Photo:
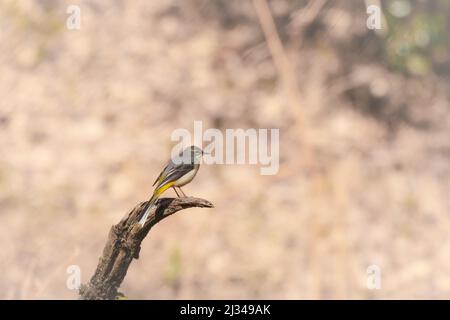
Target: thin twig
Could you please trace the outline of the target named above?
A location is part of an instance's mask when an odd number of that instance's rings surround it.
[[[285,102],[288,107],[283,110],[284,114],[290,115],[294,122],[287,130],[292,130],[295,135],[300,138],[300,142],[304,149],[302,160],[308,168],[313,166],[316,158],[314,151],[311,147],[308,126],[309,125],[305,118],[305,111],[301,107],[302,98],[300,94],[297,79],[295,63],[291,62],[280,38],[269,6],[266,0],[253,0],[253,4],[266,40],[270,52],[285,91]],[[315,10],[321,11],[322,5],[318,6],[314,6]]]

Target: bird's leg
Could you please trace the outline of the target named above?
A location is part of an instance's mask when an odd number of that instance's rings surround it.
[[[180,198],[180,195],[179,195],[175,186],[173,186],[173,188],[178,197]]]
[[[181,188],[182,187],[178,187],[180,191],[184,197],[188,197],[186,195]]]

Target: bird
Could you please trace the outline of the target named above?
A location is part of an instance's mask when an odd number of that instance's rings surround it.
[[[142,226],[144,225],[150,213],[152,206],[163,192],[172,187],[179,198],[180,196],[176,188],[178,188],[182,195],[186,197],[181,187],[191,182],[196,175],[199,169],[201,159],[204,153],[202,149],[196,146],[190,146],[181,151],[176,158],[172,158],[170,159],[153,184],[155,187],[153,194],[146,204],[143,210],[144,213],[138,223]]]

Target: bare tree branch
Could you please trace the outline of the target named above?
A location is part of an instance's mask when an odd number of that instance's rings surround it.
[[[89,283],[81,286],[79,293],[81,299],[91,300],[104,299],[115,299],[119,294],[117,291],[125,277],[128,269],[133,259],[138,259],[141,247],[141,243],[154,225],[169,216],[183,209],[194,207],[212,208],[213,204],[206,200],[192,197],[185,198],[163,198],[158,200],[153,208],[149,217],[142,228],[138,223],[139,219],[146,202],[139,204],[117,224],[110,229],[109,235],[101,257],[96,270]]]

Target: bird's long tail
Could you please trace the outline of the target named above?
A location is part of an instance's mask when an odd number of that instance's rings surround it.
[[[142,227],[144,225],[150,213],[152,207],[154,203],[157,199],[158,198],[158,194],[155,192],[149,200],[148,200],[146,205],[145,206],[143,211],[144,213],[139,221],[139,223]]]
[[[173,185],[173,181],[155,190],[152,196],[148,201],[143,210],[144,214],[143,215],[139,221],[139,223],[142,227],[145,223],[150,213],[153,206],[153,205],[162,193]]]

